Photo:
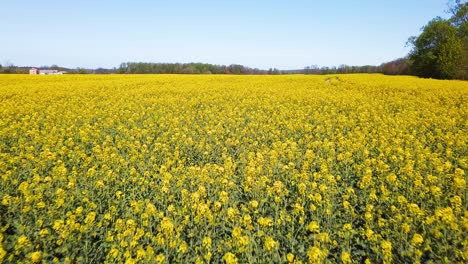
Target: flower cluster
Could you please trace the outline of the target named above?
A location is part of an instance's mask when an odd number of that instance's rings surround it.
[[[466,82],[426,80],[409,77],[389,77],[377,75],[305,76],[116,75],[62,76],[35,76],[3,75],[0,81],[0,262],[15,263],[269,263],[345,263],[468,262],[468,244],[467,171],[468,167],[468,86]]]

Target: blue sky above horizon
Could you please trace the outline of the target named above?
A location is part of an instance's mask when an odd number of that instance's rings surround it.
[[[39,66],[55,64],[68,67],[106,68],[117,67],[122,62],[133,61],[156,62],[203,62],[217,64],[238,64],[265,69],[272,67],[283,69],[301,69],[308,65],[329,66],[344,64],[351,65],[375,65],[404,56],[410,51],[404,44],[410,36],[419,34],[421,27],[436,16],[446,17],[447,0],[378,1],[372,0],[341,1],[271,0],[249,1],[245,0],[229,1],[202,0],[196,1],[179,0],[165,1],[135,0],[131,1],[109,0],[93,1],[89,0],[73,1],[3,1],[0,5],[0,15],[2,22],[0,29],[0,64],[11,63],[22,66]]]

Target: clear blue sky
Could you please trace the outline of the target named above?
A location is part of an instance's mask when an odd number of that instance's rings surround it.
[[[16,65],[35,66],[56,64],[71,67],[113,67],[127,61],[164,62],[204,62],[218,64],[230,64],[235,63],[261,68],[300,69],[308,65],[329,66],[343,64],[354,65],[377,64],[406,55],[409,49],[404,45],[409,36],[418,34],[421,27],[436,16],[446,16],[447,0],[394,0],[390,1],[362,0],[309,1],[303,0],[278,0],[258,1],[238,0],[234,1],[210,0],[187,1],[179,0],[133,0],[123,1],[117,0],[41,1],[33,0],[14,1],[0,0],[1,25],[0,30],[0,63],[11,62]]]

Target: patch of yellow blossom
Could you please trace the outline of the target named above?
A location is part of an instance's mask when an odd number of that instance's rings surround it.
[[[468,134],[468,83],[460,81],[444,81],[360,74],[335,76],[121,75],[79,75],[47,76],[0,75],[0,262],[13,263],[351,263],[402,263],[407,262],[464,263],[468,261],[468,208],[467,204]]]

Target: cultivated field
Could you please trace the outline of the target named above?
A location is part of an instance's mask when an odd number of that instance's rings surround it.
[[[0,82],[0,262],[117,263],[203,263],[327,263],[392,263],[420,261],[467,263],[468,259],[468,200],[467,181],[468,157],[468,82],[425,80],[409,77],[389,77],[377,75],[303,76],[83,75],[45,76],[2,75]]]

